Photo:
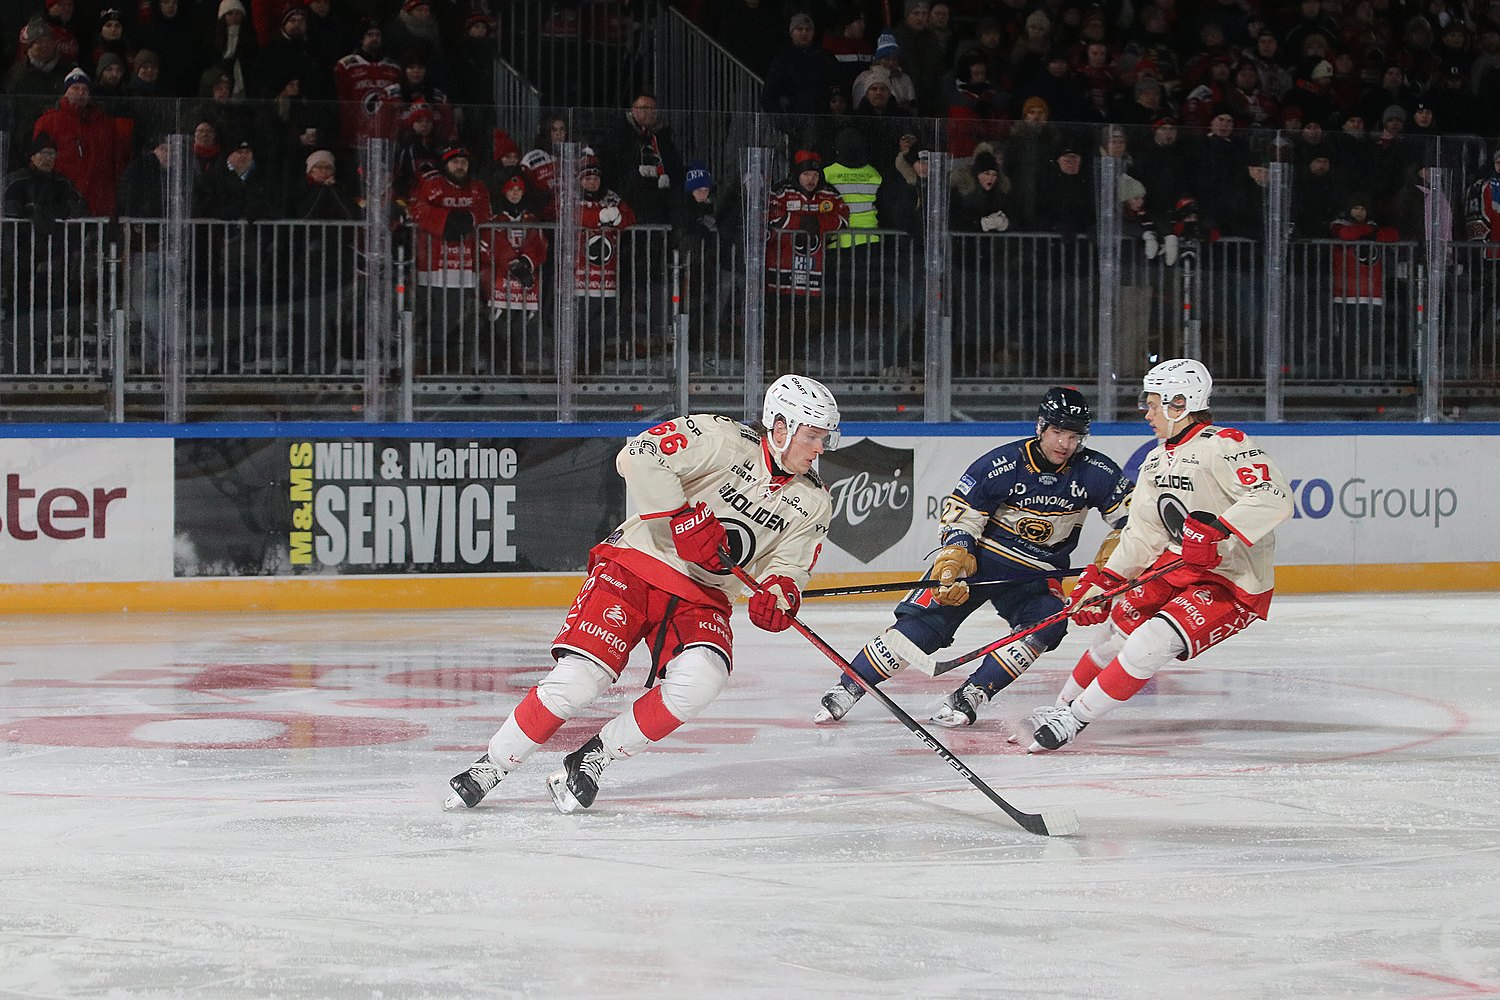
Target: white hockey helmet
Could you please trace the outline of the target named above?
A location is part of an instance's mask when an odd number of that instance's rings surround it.
[[[808,425],[828,431],[827,449],[838,447],[840,417],[838,405],[831,391],[821,383],[805,376],[790,374],[777,378],[766,391],[760,423],[766,428],[768,445],[778,458],[786,447],[777,448],[771,432],[778,417],[786,423],[788,444],[800,425]]]
[[[1143,389],[1140,399],[1141,409],[1145,408],[1147,393],[1160,395],[1162,407],[1180,407],[1184,414],[1208,409],[1213,380],[1206,367],[1198,360],[1182,358],[1161,362],[1148,371],[1143,380]]]

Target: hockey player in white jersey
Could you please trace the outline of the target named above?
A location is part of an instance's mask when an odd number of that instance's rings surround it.
[[[714,414],[689,415],[659,424],[629,440],[615,461],[639,512],[591,550],[589,573],[551,647],[556,666],[520,702],[475,763],[452,779],[445,808],[472,807],[620,677],[633,647],[646,640],[653,654],[648,691],[565,759],[563,768],[549,777],[548,786],[559,811],[570,812],[593,804],[602,771],[614,761],[640,753],[701,713],[727,686],[732,666],[731,598],[743,588],[720,559],[721,550],[764,585],[749,601],[750,621],[769,632],[787,629],[819,553],[831,519],[831,499],[811,468],[820,453],[838,444],[839,411],[831,391],[813,379],[788,374],[775,381],[766,393],[760,425],[752,427]]]
[[[1053,705],[1036,710],[1033,750],[1054,750],[1072,741],[1082,729],[1132,697],[1156,671],[1175,659],[1190,659],[1266,617],[1273,590],[1274,529],[1293,513],[1290,486],[1269,456],[1239,429],[1214,425],[1209,407],[1213,380],[1204,365],[1193,359],[1171,359],[1152,368],[1144,378],[1140,407],[1159,442],[1141,464],[1129,519],[1113,552],[1103,564],[1090,566],[1080,578],[1070,599],[1075,624],[1109,623],[1078,662]],[[1081,609],[1083,601],[1180,556],[1183,566],[1116,599]]]

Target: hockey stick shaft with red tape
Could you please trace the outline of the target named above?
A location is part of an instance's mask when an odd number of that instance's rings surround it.
[[[873,696],[920,740],[1026,831],[1041,836],[1064,836],[1078,831],[1078,821],[1072,810],[1058,810],[1039,813],[1027,813],[1013,806],[998,794],[881,690],[861,677],[844,657],[794,614],[787,613],[793,627],[816,648],[835,663],[867,693]],[[721,560],[740,581],[757,593],[763,591],[760,585],[752,576],[721,552]]]
[[[1159,578],[1183,566],[1182,560],[1178,558],[1134,579],[1126,581],[1087,600],[1075,607],[1068,607],[1033,624],[955,658],[937,661],[895,629],[887,632],[884,638],[894,653],[920,672],[930,676],[938,676],[1066,619],[1080,610],[1102,603],[1143,584]]]
[[[933,589],[944,585],[941,581],[929,578],[915,580],[844,587],[816,588],[801,592],[804,600],[817,598],[904,591]],[[1080,575],[1086,567],[1069,567],[1062,569],[1020,574],[1013,577],[984,580],[958,580],[969,585],[971,590],[979,587],[1015,583],[1038,579],[1063,579]]]

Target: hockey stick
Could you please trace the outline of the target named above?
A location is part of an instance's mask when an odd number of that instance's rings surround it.
[[[919,648],[907,637],[895,629],[888,630],[883,637],[892,653],[920,672],[929,676],[938,676],[1063,620],[1080,610],[1114,598],[1120,594],[1165,575],[1183,565],[1180,557],[1146,574],[1125,582],[1111,590],[1105,591],[1075,607],[1066,608],[1031,625],[957,657],[939,661]]]
[[[925,578],[917,580],[844,587],[816,588],[802,592],[803,600],[818,598],[889,592],[932,589],[945,585],[936,579]],[[1013,577],[985,580],[967,580],[953,581],[966,583],[971,589],[979,587],[1020,582],[1035,579],[1060,579],[1076,576],[1084,572],[1084,567],[1068,568],[1026,573]]]
[[[1000,796],[881,690],[858,675],[843,656],[796,616],[788,613],[792,625],[816,648],[839,666],[841,670],[881,703],[926,746],[937,754],[1026,831],[1041,836],[1064,836],[1077,832],[1079,824],[1076,814],[1070,809],[1051,810],[1039,813],[1028,813],[1017,809]],[[741,582],[759,594],[762,590],[760,584],[741,567],[731,561],[726,553],[721,553],[721,559]]]

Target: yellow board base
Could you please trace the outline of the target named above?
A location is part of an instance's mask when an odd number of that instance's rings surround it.
[[[0,585],[0,614],[111,613],[115,612],[340,611],[528,607],[569,607],[583,580],[582,574],[550,574],[530,576],[334,577],[306,578],[200,578],[157,582]]]
[[[193,579],[141,583],[17,584],[0,585],[0,615],[138,612],[277,611],[345,611],[462,608],[568,607],[583,580],[577,573],[523,576],[354,577]],[[1429,563],[1415,564],[1281,566],[1276,568],[1278,594],[1355,592],[1464,591],[1500,590],[1500,563]],[[817,575],[813,584],[819,587],[857,586],[885,582],[898,574],[864,572]],[[832,599],[852,601],[896,602],[900,593]]]

